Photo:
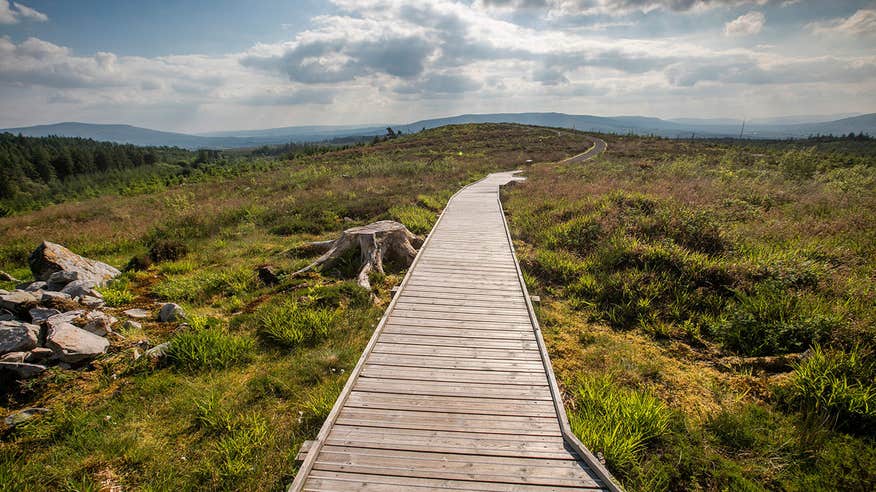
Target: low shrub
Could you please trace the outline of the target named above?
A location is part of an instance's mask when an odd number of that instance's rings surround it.
[[[734,304],[729,307],[727,315],[712,328],[714,336],[721,341],[726,348],[744,355],[757,356],[801,352],[814,343],[821,341],[835,328],[840,324],[838,319],[818,306],[812,304],[801,295],[787,290],[773,283],[762,283],[756,285],[751,292],[738,292]]]
[[[182,242],[177,240],[161,239],[153,243],[149,250],[149,258],[155,262],[174,261],[178,260],[188,254],[188,247]]]

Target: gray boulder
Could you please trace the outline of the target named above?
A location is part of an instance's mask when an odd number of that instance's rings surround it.
[[[11,427],[14,427],[23,423],[41,414],[48,413],[49,409],[45,408],[34,407],[30,408],[27,408],[11,414],[4,419],[5,424]]]
[[[173,303],[167,303],[162,306],[159,312],[158,318],[160,322],[171,322],[180,321],[185,318],[185,313],[181,306]]]
[[[77,280],[89,280],[101,285],[121,274],[119,270],[102,262],[91,260],[77,255],[68,249],[60,245],[45,241],[29,256],[29,265],[36,280],[48,280],[53,273],[62,271],[67,272],[78,272]]]
[[[27,379],[32,378],[40,374],[46,370],[46,367],[42,365],[19,362],[0,362],[0,372],[4,372],[4,371],[12,373],[16,379]]]
[[[32,308],[38,305],[38,298],[31,293],[21,290],[17,290],[4,295],[0,295],[0,308],[5,309],[13,313],[26,314]]]
[[[46,283],[47,290],[59,291],[71,282],[79,280],[79,271],[58,271],[51,274]]]
[[[94,289],[98,286],[98,283],[92,280],[76,280],[66,285],[60,292],[67,294],[74,298],[79,297],[91,297],[102,298],[101,294]]]
[[[26,285],[23,290],[30,292],[35,292],[43,290],[46,290],[48,285],[47,282],[41,281],[36,281]]]
[[[33,323],[36,324],[41,324],[54,315],[61,314],[57,309],[54,309],[38,307],[29,310],[29,314]]]
[[[5,354],[11,352],[23,352],[28,351],[38,346],[40,330],[38,326],[26,323],[14,321],[0,321],[0,354]]]
[[[109,343],[106,339],[68,323],[61,323],[51,327],[46,340],[46,346],[52,349],[61,361],[73,364],[84,362],[90,360],[107,351]]]

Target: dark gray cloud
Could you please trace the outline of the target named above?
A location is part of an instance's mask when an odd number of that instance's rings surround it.
[[[280,55],[272,56],[249,55],[242,58],[241,63],[245,66],[271,70],[278,70],[288,75],[291,80],[306,83],[332,83],[348,81],[358,77],[378,73],[382,73],[403,78],[411,78],[420,75],[424,69],[425,60],[435,49],[428,39],[416,36],[385,36],[377,39],[356,41],[343,37],[343,33],[337,33],[341,36],[327,40],[323,39],[300,42]]]
[[[238,99],[237,102],[245,105],[256,106],[284,106],[304,104],[316,104],[323,105],[332,103],[336,94],[336,90],[318,89],[305,89],[282,93],[268,92]]]
[[[404,84],[396,88],[395,92],[404,94],[421,93],[450,94],[455,94],[479,90],[484,84],[468,76],[455,74],[432,74],[424,77],[423,79]]]

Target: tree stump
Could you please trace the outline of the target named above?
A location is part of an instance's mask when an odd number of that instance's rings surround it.
[[[357,276],[357,284],[371,292],[372,287],[368,276],[373,270],[384,274],[383,263],[385,259],[394,259],[401,260],[407,267],[412,263],[423,240],[409,231],[403,224],[393,221],[385,220],[372,223],[364,226],[351,228],[344,231],[338,239],[330,241],[311,242],[310,247],[325,252],[322,256],[306,267],[294,272],[293,275],[301,274],[320,266],[329,266],[350,250],[357,248],[361,251],[361,267]]]

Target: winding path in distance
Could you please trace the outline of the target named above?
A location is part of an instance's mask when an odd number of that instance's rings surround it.
[[[371,490],[387,491],[434,490],[518,491],[620,490],[600,463],[571,432],[537,320],[517,262],[499,197],[499,186],[518,179],[513,172],[495,173],[460,190],[448,203],[401,284],[319,434],[310,446],[290,491],[324,491]],[[605,141],[588,137],[595,144],[587,151],[562,162],[571,163],[588,160],[606,150]]]

